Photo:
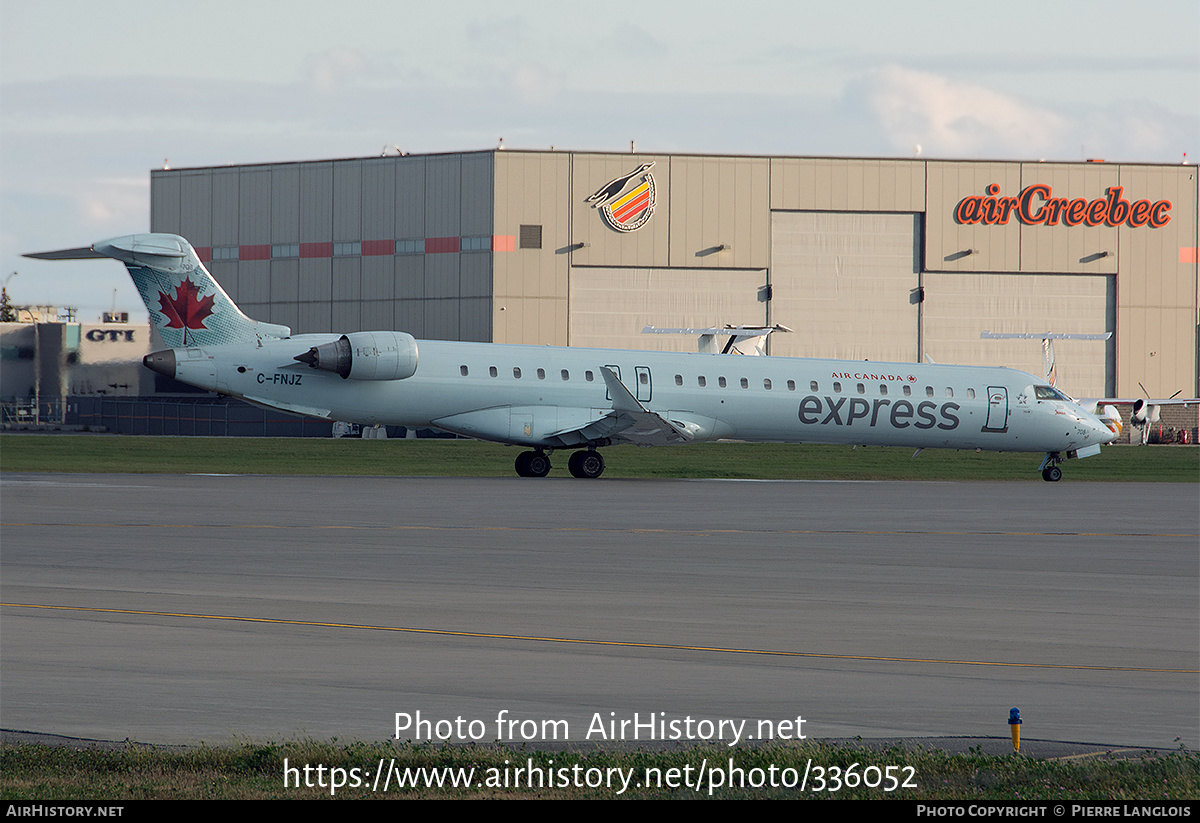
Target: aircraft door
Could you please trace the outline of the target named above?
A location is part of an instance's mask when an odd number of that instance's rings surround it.
[[[988,410],[987,419],[982,431],[1003,433],[1007,431],[1008,401],[1007,388],[1002,386],[989,386],[987,390],[988,394]]]
[[[652,394],[652,387],[651,376],[649,367],[643,366],[635,366],[636,380],[636,399],[640,402],[650,402]]]

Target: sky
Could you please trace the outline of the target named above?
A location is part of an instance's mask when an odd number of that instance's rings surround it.
[[[734,154],[922,158],[1196,163],[1200,154],[1200,4],[1193,0],[1014,0],[990,4],[928,1],[815,3],[754,0],[725,3],[673,0],[584,4],[540,0],[411,2],[374,0],[165,3],[160,0],[62,0],[52,3],[0,0],[0,277],[15,304],[75,305],[84,323],[115,307],[144,322],[147,315],[120,264],[112,261],[47,263],[20,258],[21,253],[79,246],[149,228],[150,169],[372,156],[397,148],[412,153],[505,148],[629,151]]]

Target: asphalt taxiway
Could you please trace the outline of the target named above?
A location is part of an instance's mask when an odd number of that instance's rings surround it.
[[[1200,745],[1200,507],[1191,484],[773,482],[6,474],[0,481],[0,728],[80,737],[166,743],[297,737],[379,740],[394,736],[397,713],[414,724],[401,735],[447,732],[484,741],[561,736],[595,743],[656,732],[745,719],[742,735],[768,728],[810,738],[1008,736],[1008,709],[1020,706],[1027,751],[1038,740],[1171,748]]]

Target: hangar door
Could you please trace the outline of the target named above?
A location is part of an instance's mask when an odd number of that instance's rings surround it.
[[[765,272],[760,270],[672,269],[573,267],[569,275],[568,322],[568,342],[570,346],[675,351],[696,351],[698,342],[693,336],[647,335],[640,333],[645,326],[698,328],[729,324],[758,325],[766,322]]]
[[[1042,343],[1037,339],[981,340],[981,331],[1004,333],[1036,333],[1043,332],[1100,334],[1115,330],[1116,275],[984,273],[925,273],[924,278],[923,329],[924,351],[937,362],[1013,367],[1043,377]],[[1054,340],[1058,388],[1075,397],[1114,397],[1115,340]]]
[[[770,352],[776,355],[846,359],[912,362],[919,360],[919,215],[907,213],[776,212],[771,213],[771,309],[769,322],[786,325],[796,333],[772,335]]]

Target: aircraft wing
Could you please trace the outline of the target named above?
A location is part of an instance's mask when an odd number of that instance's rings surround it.
[[[778,324],[771,326],[728,325],[721,327],[697,328],[658,328],[651,325],[643,327],[642,334],[686,334],[699,336],[698,349],[700,353],[716,353],[766,356],[763,347],[768,336],[775,331],[791,332],[791,328]],[[717,335],[725,335],[729,338],[723,347],[718,347],[716,340]]]
[[[600,370],[612,398],[613,410],[602,419],[584,428],[603,426],[610,429],[610,433],[602,435],[643,446],[668,445],[688,442],[694,438],[686,429],[647,409],[629,391],[612,370],[602,366]]]
[[[601,372],[612,400],[612,410],[601,417],[582,424],[549,433],[546,437],[557,438],[566,444],[579,441],[592,442],[606,439],[642,446],[658,446],[685,443],[695,440],[730,435],[734,430],[721,422],[686,412],[669,412],[667,417],[648,409],[632,395],[612,370],[601,366]]]

